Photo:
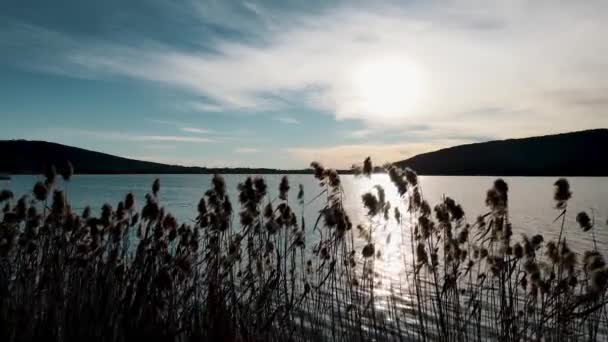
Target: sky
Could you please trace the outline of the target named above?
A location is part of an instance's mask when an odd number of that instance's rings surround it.
[[[348,167],[369,155],[378,163],[405,159],[416,154],[460,144],[608,127],[608,1],[596,0],[578,1],[469,1],[463,0],[357,1],[103,0],[66,0],[44,1],[2,0],[0,10],[0,139],[26,139],[51,141],[133,158],[175,164],[203,166],[305,168],[315,159],[331,167]]]

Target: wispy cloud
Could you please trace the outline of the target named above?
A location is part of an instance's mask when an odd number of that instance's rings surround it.
[[[189,136],[169,135],[151,135],[132,132],[98,131],[92,130],[60,128],[56,130],[64,135],[71,135],[84,136],[101,140],[145,142],[172,142],[195,143],[214,143],[217,141],[209,138]]]
[[[241,162],[226,159],[206,158],[204,160],[195,158],[173,157],[162,154],[134,154],[132,155],[125,155],[126,158],[141,160],[159,163],[184,166],[205,167],[212,168],[216,167],[220,168],[227,167],[251,167],[251,165],[245,165]]]
[[[289,148],[284,151],[304,165],[312,161],[317,161],[329,167],[342,168],[348,168],[355,163],[362,162],[366,157],[371,156],[375,163],[380,165],[386,162],[392,162],[405,159],[419,153],[428,151],[439,147],[432,144],[350,144],[345,145],[318,147]]]
[[[140,39],[131,42],[63,33],[28,24],[10,23],[0,31],[0,50],[9,52],[3,58],[39,70],[84,78],[126,78],[159,84],[180,90],[192,100],[179,103],[185,110],[223,114],[267,112],[282,123],[296,123],[298,119],[279,115],[294,106],[332,115],[337,120],[356,120],[362,122],[361,128],[350,133],[351,138],[370,138],[386,132],[393,133],[415,125],[425,125],[429,131],[419,135],[433,144],[442,144],[441,137],[513,137],[608,126],[606,91],[608,87],[607,36],[608,2],[597,0],[559,3],[521,0],[482,2],[465,0],[441,1],[415,1],[403,5],[392,1],[368,3],[364,2],[328,6],[315,12],[283,12],[263,2],[250,1],[236,5],[199,3],[191,14],[219,29],[201,37],[197,31],[190,38],[192,44],[185,46],[171,45],[170,40]],[[410,65],[418,80],[400,89],[401,79],[408,79],[408,72],[387,73],[378,83],[387,89],[362,88],[359,72],[364,66],[387,58]],[[385,90],[399,93],[401,109],[389,116],[381,103],[370,107],[364,92],[377,91],[381,100]],[[208,142],[215,139],[175,135],[139,135],[140,141]],[[174,126],[184,133],[210,134],[205,127],[185,124]],[[341,145],[340,154],[352,154],[356,145]],[[371,150],[382,151],[399,145],[384,145],[380,142]],[[312,153],[313,149],[294,149],[293,154]],[[413,92],[422,94],[408,103]],[[223,20],[233,15],[239,20]]]
[[[124,139],[134,141],[155,141],[159,142],[163,141],[168,142],[187,142],[208,143],[215,142],[214,140],[206,138],[195,137],[185,136],[176,136],[154,135],[136,135],[134,136],[126,136]]]
[[[222,112],[230,108],[229,106],[225,106],[217,104],[213,104],[199,101],[190,101],[180,105],[181,109],[190,110],[211,113],[215,113]]]
[[[174,150],[178,147],[176,145],[162,144],[147,144],[143,146],[142,147],[148,150],[158,150],[163,151]]]
[[[374,132],[373,130],[367,129],[358,129],[360,130],[355,130],[347,133],[347,136],[353,138],[364,138],[373,134]]]
[[[126,155],[125,157],[127,158],[152,162],[172,165],[189,166],[196,166],[198,167],[205,166],[204,161],[198,159],[184,158],[176,158],[164,155],[134,154],[136,155]]]
[[[195,127],[189,126],[189,124],[172,120],[160,119],[150,119],[149,121],[157,124],[173,126],[177,128],[182,132],[202,134],[211,134],[216,133],[212,130]]]
[[[332,113],[338,119],[359,119],[371,126],[400,126],[423,121],[432,125],[449,119],[455,113],[468,112],[484,107],[529,108],[530,115],[547,118],[564,129],[575,129],[584,126],[606,124],[607,103],[592,95],[608,87],[608,66],[602,58],[608,51],[604,36],[608,33],[604,23],[607,4],[601,1],[573,2],[556,6],[552,3],[517,1],[507,3],[497,2],[474,5],[467,1],[431,2],[413,3],[405,9],[392,5],[376,5],[373,10],[364,6],[345,6],[326,10],[319,16],[310,17],[291,14],[274,22],[274,29],[265,37],[266,43],[261,45],[221,39],[215,41],[213,53],[184,51],[160,44],[149,44],[132,47],[84,44],[78,48],[74,39],[62,38],[71,47],[64,63],[90,74],[113,74],[173,85],[211,99],[213,103],[193,101],[190,106],[206,112],[279,108],[295,96],[311,108]],[[398,115],[386,117],[380,108],[364,106],[353,75],[359,66],[386,56],[411,63],[425,77],[412,87],[424,87],[422,97]],[[557,105],[544,94],[576,88],[576,100]],[[262,4],[250,3],[247,7],[258,14],[264,11]],[[497,126],[508,123],[510,117],[502,115],[494,118]],[[584,120],[563,120],[564,117],[584,116]],[[543,125],[534,128],[539,133],[548,129]],[[57,35],[46,32],[46,36],[57,39]],[[561,25],[567,17],[569,25]]]
[[[235,153],[243,154],[247,154],[256,153],[260,152],[260,150],[256,148],[246,147],[240,147],[238,148],[234,149]]]
[[[384,143],[378,142],[347,144],[343,144],[332,146],[302,147],[293,147],[284,149],[293,159],[299,161],[298,165],[305,165],[312,161],[318,161],[329,167],[340,168],[349,168],[354,163],[358,163],[370,156],[378,166],[388,162],[393,162],[403,160],[414,156],[418,154],[437,150],[443,148],[470,142],[470,139],[459,137],[441,137],[443,138],[429,139],[404,143]]]
[[[196,128],[192,127],[182,127],[181,129],[183,132],[194,133],[204,134],[211,133],[212,131],[205,129]]]
[[[280,117],[275,117],[274,120],[278,121],[285,124],[300,124],[301,122],[295,118],[287,116],[278,116]]]
[[[249,143],[262,141],[267,139],[256,136],[255,132],[248,129],[236,129],[228,131],[221,131],[190,126],[192,124],[173,120],[161,119],[149,119],[150,122],[162,125],[166,125],[175,127],[178,130],[182,132],[196,134],[201,134],[211,136],[211,138],[208,138],[209,142],[245,142]]]

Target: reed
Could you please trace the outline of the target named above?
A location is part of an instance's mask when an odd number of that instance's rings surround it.
[[[183,225],[163,209],[161,181],[155,180],[139,211],[132,193],[114,207],[107,203],[96,216],[88,207],[80,215],[71,209],[66,189],[58,189],[55,180],[57,172],[53,166],[44,175],[45,180],[34,185],[31,195],[15,199],[11,191],[0,191],[0,203],[5,205],[0,217],[0,335],[2,341],[50,340],[59,341],[125,341],[142,338],[177,341],[209,340],[242,341],[330,340],[512,341],[519,340],[552,341],[601,341],[608,337],[607,299],[608,269],[595,241],[596,222],[585,212],[575,215],[579,227],[566,227],[566,217],[571,191],[566,179],[556,181],[554,198],[560,233],[557,241],[549,241],[541,235],[514,237],[509,215],[509,189],[506,182],[498,178],[486,194],[487,213],[470,221],[462,207],[449,196],[433,206],[424,199],[422,185],[414,171],[389,165],[384,168],[400,197],[390,200],[381,186],[375,186],[360,198],[366,210],[366,221],[354,226],[343,205],[344,195],[339,174],[316,163],[310,164],[321,187],[308,203],[301,184],[296,198],[289,198],[291,185],[285,176],[276,192],[268,188],[264,178],[245,177],[238,186],[238,204],[229,199],[223,177],[216,175],[198,203],[196,221]],[[563,232],[568,229],[579,229],[581,234],[592,234],[594,249],[579,253],[570,248]],[[399,270],[391,270],[392,279],[382,269],[383,250],[397,244]],[[304,211],[313,200],[323,204],[315,222],[305,222]],[[360,177],[370,177],[375,168],[368,157],[361,166],[354,166]],[[74,173],[70,163],[60,173],[68,181]]]

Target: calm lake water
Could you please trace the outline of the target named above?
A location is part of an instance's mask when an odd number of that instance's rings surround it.
[[[521,234],[533,235],[542,234],[546,240],[556,240],[560,230],[561,221],[554,222],[560,211],[554,208],[553,184],[558,177],[505,177],[509,187],[509,212],[514,234],[513,241],[519,241]],[[608,178],[569,178],[573,198],[569,201],[564,234],[572,250],[580,254],[593,248],[593,236],[591,232],[582,232],[575,220],[576,214],[584,210],[595,219],[595,235],[599,250],[604,252],[608,247]],[[374,263],[374,269],[382,280],[375,288],[375,306],[379,312],[389,312],[394,289],[402,289],[404,264],[412,265],[409,227],[398,227],[393,217],[388,222],[376,221],[373,236],[376,248],[381,254]],[[103,204],[108,202],[114,209],[129,191],[136,196],[137,206],[141,206],[156,176],[152,175],[76,175],[68,185],[58,184],[59,188],[67,190],[69,201],[76,212],[89,205],[97,215]],[[444,196],[450,196],[462,205],[466,213],[466,220],[471,223],[475,222],[477,216],[487,213],[485,202],[486,192],[492,185],[496,177],[448,177],[426,176],[419,179],[424,197],[433,206],[441,201]],[[210,185],[212,175],[160,175],[161,187],[159,196],[161,204],[182,222],[192,222],[196,216],[196,205]],[[361,195],[379,184],[385,189],[387,198],[394,208],[397,204],[405,214],[405,204],[399,201],[396,191],[386,175],[375,175],[370,179],[344,175],[341,177],[344,194],[344,204],[354,224],[370,222],[361,203]],[[314,199],[322,190],[312,175],[289,175],[291,189],[289,196],[292,207],[298,215],[303,211],[306,222],[306,243],[307,249],[316,244],[320,232],[311,229],[325,203],[323,195],[301,209],[296,199],[299,183],[304,186],[306,203]],[[18,196],[30,193],[36,181],[43,180],[41,176],[15,176],[9,181],[0,181],[0,189],[8,188]],[[238,200],[237,185],[245,179],[246,175],[225,175],[227,189],[236,211],[233,222],[238,225]],[[410,292],[401,290],[397,295],[402,309],[413,310],[415,301]],[[271,200],[275,200],[281,175],[265,175]],[[484,328],[491,327],[495,316],[484,310],[488,316],[484,316],[482,324]],[[414,316],[404,315],[405,322],[413,328],[419,323]],[[332,318],[327,315],[327,340],[331,336]],[[361,251],[365,241],[355,237],[356,250]],[[403,221],[406,226],[410,222],[406,216]],[[600,330],[600,336],[606,336],[606,331]]]
[[[193,220],[196,216],[196,205],[210,184],[212,175],[76,175],[67,187],[70,203],[75,210],[80,210],[88,204],[97,214],[104,203],[110,203],[114,208],[127,192],[133,192],[139,206],[143,203],[145,194],[149,192],[151,184],[157,176],[161,181],[160,199],[164,207],[181,221]],[[542,233],[546,238],[557,237],[560,228],[558,223],[552,223],[559,213],[554,207],[553,184],[558,177],[505,177],[509,187],[509,211],[516,239],[520,233],[533,234]],[[576,213],[583,210],[596,218],[596,238],[600,247],[608,247],[608,178],[587,178],[575,177],[569,179],[573,195],[568,207],[566,236],[571,246],[580,251],[592,247],[592,234],[582,233],[575,221]],[[433,206],[445,195],[453,198],[462,205],[467,215],[467,220],[472,223],[478,215],[486,213],[485,194],[496,177],[468,177],[422,176],[420,181],[425,199]],[[388,199],[394,207],[399,202],[394,188],[386,175],[374,175],[371,179],[342,175],[346,208],[354,223],[367,222],[361,203],[361,195],[377,184],[384,187]],[[293,208],[299,213],[296,197],[299,183],[304,186],[306,203],[318,195],[321,189],[312,175],[289,175]],[[35,181],[42,180],[41,176],[13,176],[10,181],[0,181],[0,188],[8,188],[18,196],[30,193]],[[237,184],[243,180],[247,175],[225,175],[228,191],[234,207],[238,208]],[[324,204],[321,197],[303,209],[308,226],[314,224],[319,210]],[[276,197],[280,175],[265,175],[272,199]],[[378,238],[384,238],[391,231],[390,226],[384,232],[380,232]]]

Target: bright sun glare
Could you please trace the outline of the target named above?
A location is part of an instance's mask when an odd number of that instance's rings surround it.
[[[386,57],[366,61],[358,65],[354,70],[353,84],[356,95],[357,107],[366,113],[372,114],[384,118],[397,118],[412,112],[419,105],[424,92],[424,81],[420,70],[416,65],[405,59],[393,57]]]

